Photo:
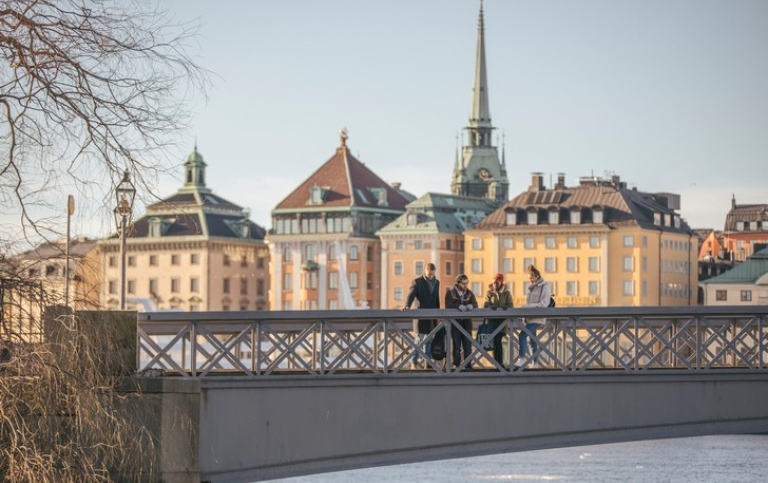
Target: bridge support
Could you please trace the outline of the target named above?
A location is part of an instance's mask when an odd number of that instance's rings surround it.
[[[394,378],[376,378],[369,375],[331,378],[292,376],[252,379],[219,377],[177,382],[198,385],[198,389],[177,387],[164,377],[162,436],[164,481],[244,482],[338,470],[515,451],[636,440],[712,434],[768,433],[768,377],[764,374],[697,374],[672,372],[624,375],[614,373],[562,374],[531,372],[504,377],[496,373],[472,373],[448,378],[423,375]]]

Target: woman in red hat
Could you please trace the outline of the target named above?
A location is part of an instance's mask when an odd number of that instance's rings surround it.
[[[504,282],[504,277],[502,273],[497,273],[494,277],[485,296],[484,308],[501,309],[508,309],[513,307],[512,297]],[[495,361],[503,367],[503,341],[504,331],[499,331],[494,337],[494,344],[493,353]],[[505,318],[494,318],[489,320],[493,327],[494,331],[504,322]]]

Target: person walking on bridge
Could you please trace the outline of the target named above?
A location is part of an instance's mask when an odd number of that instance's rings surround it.
[[[462,312],[467,312],[478,307],[478,305],[475,294],[468,287],[468,277],[464,274],[459,274],[455,280],[455,285],[445,293],[445,309],[454,308]],[[461,354],[463,348],[463,360],[469,359],[471,348],[472,320],[468,318],[456,319],[456,323],[464,329],[470,336],[463,335],[458,328],[452,327],[451,331],[452,349],[452,360],[454,367],[458,367],[462,361]],[[466,369],[472,369],[471,363],[467,363]]]
[[[422,276],[418,277],[412,281],[405,304],[400,310],[403,311],[410,309],[412,304],[417,300],[419,309],[440,309],[440,284],[435,274],[436,268],[435,263],[428,263]],[[421,347],[425,354],[430,354],[432,344],[425,342],[426,337],[436,325],[435,319],[423,319],[419,318],[417,324],[417,330],[418,334],[415,339],[415,343],[417,347]],[[415,367],[419,361],[419,353],[414,351],[412,361]],[[440,334],[435,335],[435,341],[437,341]]]

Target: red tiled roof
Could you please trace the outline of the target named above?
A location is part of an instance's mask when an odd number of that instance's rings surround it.
[[[275,207],[276,210],[293,210],[306,208],[349,207],[353,206],[404,211],[408,200],[352,155],[346,146],[337,147],[335,154]],[[313,185],[327,189],[321,204],[309,204],[310,192]],[[379,206],[377,197],[369,188],[377,188],[386,190],[387,206]]]

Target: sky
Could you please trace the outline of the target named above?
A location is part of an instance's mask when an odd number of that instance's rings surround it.
[[[681,194],[681,214],[693,228],[722,228],[734,194],[738,203],[767,203],[768,109],[768,2],[764,0],[559,0],[488,0],[484,1],[486,53],[491,116],[499,144],[504,146],[511,198],[528,187],[532,172],[543,172],[547,186],[562,171],[568,185],[575,185],[579,176],[616,176],[641,191]],[[171,196],[181,185],[182,163],[195,144],[207,163],[207,184],[215,193],[250,210],[252,220],[269,229],[271,209],[333,155],[342,128],[348,128],[350,151],[385,181],[402,183],[402,188],[418,196],[428,192],[449,192],[458,136],[468,124],[475,62],[479,2],[475,0],[226,0],[165,0],[162,4],[179,21],[199,21],[199,35],[190,52],[212,75],[206,99],[197,97],[189,139],[180,140],[178,176],[159,179],[159,197]],[[102,237],[115,229],[112,221],[74,220],[73,230]]]

